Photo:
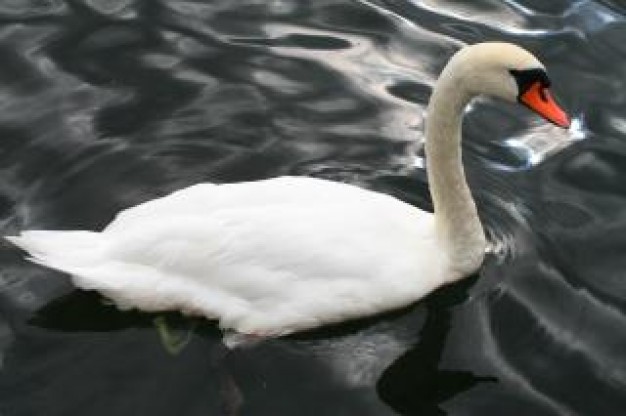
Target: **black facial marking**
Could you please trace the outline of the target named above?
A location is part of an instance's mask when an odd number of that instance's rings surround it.
[[[541,93],[542,99],[547,100],[543,90],[550,87],[551,83],[545,71],[540,68],[532,68],[534,69],[520,70],[511,69],[510,72],[515,79],[518,85],[519,94],[520,98],[531,86],[537,82],[539,82],[542,88]]]

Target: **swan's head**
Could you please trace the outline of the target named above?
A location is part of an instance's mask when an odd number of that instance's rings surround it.
[[[549,121],[563,128],[569,127],[570,121],[568,117],[552,97],[549,90],[550,82],[543,64],[529,52],[518,46],[506,43],[489,42],[468,46],[460,50],[452,59],[446,69],[451,77],[455,78],[466,90],[471,95],[491,95],[512,102],[519,102]]]

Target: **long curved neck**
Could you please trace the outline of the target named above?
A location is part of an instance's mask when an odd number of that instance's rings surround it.
[[[425,149],[430,190],[434,206],[437,236],[444,248],[454,272],[458,272],[459,278],[475,271],[482,263],[486,243],[484,234],[470,190],[466,181],[462,163],[461,146],[461,128],[464,108],[472,97],[463,86],[463,82],[447,67],[440,77],[432,94],[428,108],[427,117]]]

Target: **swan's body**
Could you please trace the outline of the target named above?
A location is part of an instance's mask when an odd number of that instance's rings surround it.
[[[25,232],[18,243],[42,264],[70,273],[77,287],[99,290],[121,306],[131,306],[150,311],[180,309],[220,319],[221,326],[242,332],[275,335],[405,305],[429,292],[450,275],[443,258],[432,258],[444,252],[435,239],[433,216],[386,195],[335,182],[303,177],[284,177],[264,181],[221,185],[197,185],[125,211],[101,233],[37,231]],[[49,256],[50,252],[59,252],[60,256]]]
[[[461,165],[460,140],[462,110],[472,96],[484,92],[512,100],[521,93],[511,74],[502,75],[505,63],[510,69],[524,71],[541,68],[541,64],[525,50],[506,44],[484,44],[466,48],[452,59],[435,88],[429,107],[426,152],[435,212],[434,216],[386,195],[335,182],[301,177],[284,177],[261,181],[226,185],[200,184],[123,211],[103,232],[71,231],[26,231],[10,240],[30,253],[32,261],[69,273],[78,287],[103,293],[122,307],[135,307],[149,311],[177,309],[218,319],[221,327],[259,335],[280,335],[407,305],[445,283],[455,281],[476,271],[484,257],[485,239]]]

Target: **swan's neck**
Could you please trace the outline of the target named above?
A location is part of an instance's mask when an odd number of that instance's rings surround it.
[[[428,108],[425,149],[430,190],[434,206],[437,235],[449,259],[454,276],[459,278],[475,271],[482,263],[486,243],[484,234],[470,190],[466,181],[462,163],[461,148],[461,128],[464,108],[472,97],[463,87],[462,80],[458,79],[449,71],[443,72],[432,94]]]

